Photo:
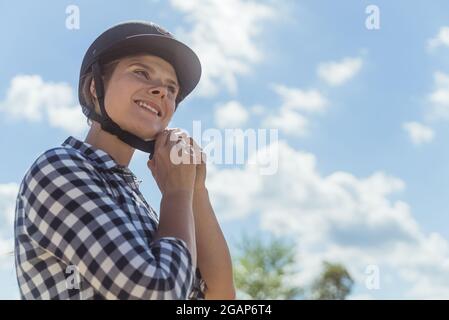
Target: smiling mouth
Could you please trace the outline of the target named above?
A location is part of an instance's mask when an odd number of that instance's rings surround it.
[[[135,100],[136,105],[151,112],[157,116],[159,117],[161,116],[161,112],[152,107],[143,101],[141,100]]]

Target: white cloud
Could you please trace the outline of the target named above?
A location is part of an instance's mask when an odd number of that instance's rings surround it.
[[[434,132],[431,128],[417,122],[407,122],[403,124],[403,128],[408,134],[412,142],[417,145],[430,142],[434,139]]]
[[[213,190],[214,207],[221,208],[221,212],[226,212],[226,214],[220,217],[226,220],[240,218],[250,213],[253,207],[251,202],[248,197],[255,197],[260,192],[261,182],[260,183],[261,176],[260,176],[252,171],[255,166],[249,166],[247,171],[236,169],[219,170],[213,166],[211,166],[212,170],[210,170],[208,165],[208,175],[214,178],[208,177],[207,184],[208,189]],[[235,191],[239,189],[239,193]]]
[[[248,111],[237,101],[230,101],[216,107],[215,112],[215,123],[221,128],[236,128],[240,127],[244,125],[248,119]]]
[[[251,66],[263,60],[263,53],[256,43],[263,30],[263,23],[276,17],[276,7],[254,1],[230,0],[226,1],[218,0],[195,1],[171,0],[171,5],[177,10],[185,14],[186,20],[192,26],[175,31],[177,37],[188,43],[198,54],[202,63],[203,71],[202,77],[196,93],[203,96],[214,96],[223,86],[231,92],[237,92],[237,76],[251,72]]]
[[[8,230],[13,230],[9,228],[12,226],[14,219],[15,206],[15,202],[19,187],[16,183],[8,183],[6,184],[0,184],[0,217],[1,225],[3,226],[7,225]],[[0,231],[3,230],[0,226]]]
[[[362,58],[345,58],[339,62],[332,61],[319,64],[317,71],[318,76],[322,79],[329,84],[333,86],[338,86],[343,84],[355,76],[360,70],[362,66]]]
[[[6,269],[11,268],[11,264],[10,263],[12,259],[11,258],[11,253],[13,252],[14,248],[14,239],[12,238],[4,239],[0,238],[0,270],[4,268]]]
[[[270,86],[280,96],[281,102],[280,107],[276,108],[276,112],[265,113],[267,114],[262,120],[262,127],[277,128],[287,135],[298,137],[302,137],[307,134],[309,119],[302,113],[320,113],[324,112],[329,103],[325,97],[316,89],[303,90],[298,88],[289,87],[279,84],[274,84]]]
[[[262,125],[267,128],[276,128],[288,135],[293,136],[301,137],[306,135],[307,131],[308,123],[308,119],[296,112],[287,108],[281,108],[280,113],[276,115],[270,115],[264,118]]]
[[[328,103],[326,99],[318,90],[312,89],[308,90],[304,90],[297,88],[288,87],[284,85],[274,84],[272,87],[275,92],[279,95],[282,100],[282,107],[295,110],[307,112],[320,112],[324,111]]]
[[[449,75],[438,71],[434,73],[434,89],[431,93],[428,98],[430,103],[430,110],[427,115],[429,119],[436,120],[440,119],[443,120],[449,120]]]
[[[326,176],[321,175],[316,168],[316,160],[314,155],[294,150],[284,142],[279,142],[268,146],[279,148],[279,161],[277,174],[263,177],[253,165],[237,170],[217,170],[210,173],[208,184],[215,210],[221,219],[236,219],[258,214],[261,228],[282,236],[290,235],[297,240],[298,248],[297,257],[300,271],[296,280],[301,287],[308,285],[321,269],[322,260],[341,262],[347,267],[361,289],[364,288],[366,276],[365,270],[368,265],[378,265],[381,272],[381,287],[387,284],[382,280],[392,273],[403,288],[405,298],[449,298],[449,246],[447,241],[438,234],[425,234],[412,216],[410,207],[406,202],[398,200],[394,201],[390,200],[390,195],[405,190],[405,183],[399,179],[388,175],[383,172],[374,172],[371,176],[360,178],[346,172],[338,171]],[[382,293],[375,290],[369,293],[375,297]]]
[[[33,122],[40,122],[46,120],[51,126],[63,129],[70,133],[75,134],[83,132],[87,127],[86,121],[80,106],[74,103],[74,99],[72,89],[68,84],[64,83],[44,82],[42,78],[38,75],[17,75],[12,79],[6,95],[6,99],[0,102],[0,110],[13,119],[22,119]]]
[[[257,104],[258,105],[253,105],[250,109],[251,113],[257,116],[259,116],[263,115],[267,112],[265,107],[261,105]]]
[[[441,27],[437,35],[434,37],[428,40],[428,49],[432,49],[436,48],[440,46],[444,46],[448,47],[449,45],[449,27],[445,26]]]
[[[16,183],[8,183],[4,184],[0,184],[0,270],[6,269],[10,269],[13,259],[9,254],[13,249],[14,242],[13,237],[15,209],[15,202],[19,187]]]

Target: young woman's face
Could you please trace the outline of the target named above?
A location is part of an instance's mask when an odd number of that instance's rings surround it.
[[[107,85],[105,96],[105,107],[108,114],[121,128],[132,133],[141,138],[147,140],[154,139],[156,135],[167,127],[175,109],[175,102],[179,89],[178,80],[174,69],[171,64],[159,57],[151,55],[138,55],[140,56],[127,57],[120,60],[115,69]],[[90,91],[93,91],[93,84]]]

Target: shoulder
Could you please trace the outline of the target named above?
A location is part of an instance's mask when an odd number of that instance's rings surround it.
[[[82,153],[77,150],[73,148],[59,146],[47,150],[39,155],[32,165],[30,169],[34,169],[38,170],[45,167],[50,166],[73,167],[84,167],[94,169],[88,158],[85,157]]]
[[[56,179],[61,176],[65,176],[68,177],[81,172],[93,177],[97,177],[96,169],[86,157],[82,153],[75,149],[61,146],[58,146],[47,150],[39,155],[35,161],[32,164],[26,173],[23,182],[29,185],[32,185],[38,181],[46,180],[48,182]]]

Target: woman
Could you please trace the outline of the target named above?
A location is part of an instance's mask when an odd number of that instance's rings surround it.
[[[152,23],[126,22],[108,29],[95,40],[86,52],[80,72],[79,100],[91,126],[84,143],[71,136],[60,146],[46,151],[34,162],[22,181],[16,203],[15,232],[15,260],[17,277],[22,299],[235,299],[229,250],[210,203],[205,183],[206,167],[201,149],[187,134],[178,129],[166,128],[180,102],[194,89],[200,79],[201,67],[196,54],[167,31]],[[147,164],[162,194],[159,219],[138,188],[137,178],[127,167],[136,148],[150,154],[150,159]],[[173,161],[173,154],[189,161]]]

